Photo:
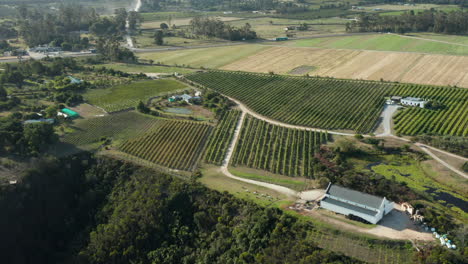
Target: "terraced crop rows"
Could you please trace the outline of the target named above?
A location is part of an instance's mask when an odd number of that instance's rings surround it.
[[[232,110],[224,114],[210,139],[205,156],[205,162],[214,164],[221,165],[226,154],[229,144],[233,138],[234,132],[240,116],[241,112],[236,110]]]
[[[468,136],[468,89],[449,87],[403,84],[384,83],[364,81],[296,77],[236,72],[230,72],[210,71],[212,72],[197,73],[187,76],[189,80],[237,99],[254,111],[264,116],[291,124],[333,130],[353,130],[359,133],[370,133],[376,125],[384,105],[385,96],[396,95],[406,97],[421,97],[426,100],[439,102],[443,105],[442,109],[435,110],[412,107],[406,107],[395,116],[395,128],[397,132],[407,135],[416,135],[426,133],[432,133],[438,135]]]
[[[244,122],[241,132],[231,163],[234,166],[242,166],[269,171],[276,174],[280,174],[288,176],[314,178],[314,153],[320,144],[325,143],[328,139],[328,134],[324,133],[293,129],[272,125],[270,123],[247,116]]]
[[[414,108],[406,108],[405,110],[398,112],[394,118],[395,130],[404,135],[430,134],[441,135],[462,136],[464,137],[468,135],[468,89],[460,88],[410,85],[397,85],[394,90],[395,94],[406,96],[408,95],[425,98],[441,103],[444,108],[436,110],[423,109],[418,107]]]
[[[350,81],[315,78],[294,78],[276,75],[272,76],[266,75],[246,73],[214,72],[191,74],[188,79],[240,100],[250,108],[258,113],[271,118],[291,124],[337,130],[353,130],[363,133],[370,132],[378,119],[384,103],[384,97],[392,89],[392,84],[358,81]]]
[[[120,150],[124,152],[169,168],[188,171],[192,170],[197,162],[208,138],[212,130],[212,126],[207,124],[183,121],[167,121],[154,130],[143,135],[137,138],[128,140],[121,145]]]

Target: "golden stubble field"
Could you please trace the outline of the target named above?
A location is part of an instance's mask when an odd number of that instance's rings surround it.
[[[468,88],[468,57],[462,56],[437,55],[418,53],[352,50],[282,47],[272,47],[226,65],[221,69],[228,70],[235,70],[266,73],[272,71],[276,73],[285,74],[300,66],[312,66],[316,68],[308,74],[312,75],[327,76],[339,78],[396,81],[408,83],[413,83],[439,85],[454,85]]]

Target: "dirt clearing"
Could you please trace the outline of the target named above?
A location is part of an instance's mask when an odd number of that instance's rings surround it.
[[[235,70],[267,73],[271,71],[282,74],[290,73],[305,65],[316,68],[309,72],[300,72],[304,74],[309,73],[310,75],[329,76],[339,78],[396,81],[408,83],[413,83],[437,85],[454,85],[468,88],[468,57],[461,56],[439,55],[417,53],[351,50],[285,47],[272,47],[234,62],[221,68],[225,70]]]

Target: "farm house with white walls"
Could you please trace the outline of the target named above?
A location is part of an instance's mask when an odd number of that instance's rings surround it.
[[[325,209],[348,216],[351,215],[357,216],[373,224],[377,223],[394,208],[394,203],[389,201],[384,196],[384,198],[345,188],[337,185],[333,185],[330,183],[326,190],[324,197],[320,202],[320,206]]]

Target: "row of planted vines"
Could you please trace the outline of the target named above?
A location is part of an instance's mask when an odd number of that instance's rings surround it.
[[[366,81],[295,77],[237,72],[209,71],[186,76],[189,80],[239,100],[254,111],[262,115],[284,122],[292,124],[331,130],[353,130],[360,133],[370,133],[376,125],[383,108],[386,96],[419,97],[438,105],[438,107],[428,109],[416,107],[406,107],[394,117],[396,132],[405,135],[432,134],[439,135],[468,136],[468,89],[449,87],[442,87],[422,85],[400,84]]]
[[[273,125],[264,121],[248,116],[247,116],[244,122],[238,142],[231,161],[231,166],[244,166],[256,169],[265,170],[276,174],[280,174],[293,177],[301,177],[314,178],[314,167],[317,163],[314,155],[320,145],[327,142],[328,138],[328,133],[317,132],[287,128]]]
[[[430,134],[439,135],[462,136],[464,137],[468,135],[468,90],[463,88],[426,86],[416,85],[399,85],[394,88],[394,93],[403,96],[408,96],[419,97],[438,104],[438,108],[427,109],[416,107],[410,107],[400,111],[394,117],[395,128],[396,132],[405,135]]]
[[[225,158],[229,145],[232,140],[236,126],[240,117],[241,112],[236,110],[232,110],[225,113],[221,119],[218,125],[210,139],[206,152],[205,158],[205,162],[214,164],[218,165],[222,165],[223,159]]]
[[[291,77],[250,73],[209,71],[186,76],[192,81],[232,97],[241,101],[254,111],[265,116],[290,124],[337,130],[352,130],[362,133],[371,132],[378,120],[384,105],[384,97],[389,94],[394,84],[351,80],[344,80],[317,78]]]
[[[121,151],[135,156],[142,159],[150,161],[162,166],[174,169],[189,171],[193,170],[202,152],[213,127],[207,124],[184,121],[167,121],[157,128],[137,138],[125,141],[120,148]]]

